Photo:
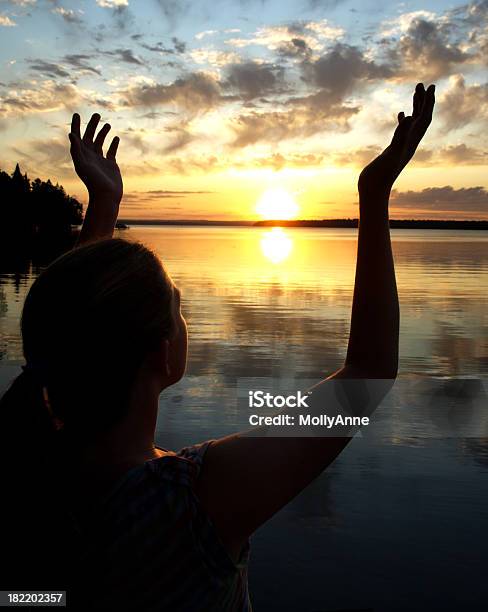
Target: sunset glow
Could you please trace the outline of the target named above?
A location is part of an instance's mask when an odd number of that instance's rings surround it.
[[[357,179],[360,171],[390,142],[399,110],[409,114],[415,82],[436,83],[436,108],[431,128],[409,168],[396,183],[391,200],[392,218],[488,218],[488,157],[485,137],[488,118],[488,84],[486,74],[486,34],[488,26],[487,2],[434,0],[406,5],[354,0],[346,2],[282,2],[278,0],[225,0],[225,5],[201,0],[193,2],[72,0],[58,2],[5,0],[0,8],[0,133],[0,167],[11,174],[17,161],[30,178],[52,179],[86,204],[86,192],[71,167],[67,135],[72,111],[80,112],[83,126],[93,112],[99,112],[121,139],[118,157],[125,184],[120,216],[127,219],[163,219],[254,220],[273,217],[311,219],[357,217]],[[293,199],[300,192],[299,209]]]
[[[256,206],[256,212],[265,219],[276,219],[283,220],[296,218],[299,208],[292,195],[283,188],[270,188],[265,191],[260,198]]]

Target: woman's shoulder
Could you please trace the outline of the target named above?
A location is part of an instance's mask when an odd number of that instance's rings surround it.
[[[203,464],[205,455],[213,440],[209,440],[198,444],[184,447],[176,452],[157,447],[163,454],[159,457],[147,462],[144,467],[150,471],[159,475],[165,478],[187,480],[189,484],[193,483],[198,477]]]

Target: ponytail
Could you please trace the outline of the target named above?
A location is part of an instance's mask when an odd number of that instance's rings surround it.
[[[51,448],[57,433],[52,419],[46,407],[43,395],[43,385],[37,373],[25,366],[22,372],[13,380],[0,400],[0,452],[2,471],[5,472],[10,457],[22,462],[25,457],[23,449],[29,449],[29,453],[34,453],[39,460],[46,455],[46,449]]]

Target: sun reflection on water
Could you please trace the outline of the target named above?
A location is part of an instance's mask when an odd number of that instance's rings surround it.
[[[260,243],[263,255],[274,264],[282,263],[284,261],[289,257],[293,249],[293,241],[290,236],[286,234],[282,228],[278,227],[274,227],[262,236]]]

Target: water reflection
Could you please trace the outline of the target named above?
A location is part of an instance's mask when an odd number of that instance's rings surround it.
[[[458,609],[458,601],[478,603],[488,597],[485,576],[488,559],[488,547],[481,535],[488,527],[488,439],[435,440],[415,437],[397,421],[382,441],[366,437],[354,441],[324,475],[254,537],[251,583],[256,609],[275,611],[357,609],[373,606],[376,611]],[[239,377],[320,378],[341,365],[347,346],[356,254],[356,230],[343,230],[254,228],[132,228],[119,236],[142,241],[155,250],[182,291],[182,307],[189,324],[190,338],[188,376],[162,395],[156,442],[171,449],[229,433],[244,426],[245,415],[237,410],[234,391]],[[392,231],[401,306],[400,376],[484,378],[488,376],[488,253],[486,232]],[[25,259],[17,261],[0,257],[0,361],[21,360],[19,321],[22,302],[40,268]],[[447,401],[461,382],[446,382],[445,396]],[[286,559],[277,571],[276,559]]]
[[[278,227],[274,227],[265,233],[261,239],[261,250],[265,257],[275,264],[280,263],[287,259],[290,255],[293,248],[293,242],[290,236],[286,234],[282,228]]]

